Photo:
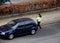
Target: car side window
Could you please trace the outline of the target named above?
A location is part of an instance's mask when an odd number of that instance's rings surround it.
[[[23,23],[28,24],[32,23],[32,21],[26,21]]]
[[[32,23],[30,23],[25,25],[28,27],[34,26],[32,24]]]
[[[20,22],[22,23],[19,23],[18,28],[19,29],[23,29],[24,27],[24,22]]]
[[[23,29],[24,27],[24,25],[20,25],[19,24],[18,29]]]
[[[28,21],[26,21],[25,24],[26,27],[30,27],[33,26],[32,22]]]

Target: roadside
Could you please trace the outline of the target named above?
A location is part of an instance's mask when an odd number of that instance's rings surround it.
[[[56,11],[54,11],[41,13],[42,17],[42,22],[41,23],[42,25],[50,23],[59,22],[60,20],[60,10]],[[27,15],[21,16],[8,18],[0,20],[0,26],[5,24],[10,21],[14,19],[21,18],[31,18],[35,20],[36,22],[36,16],[37,18],[38,14],[29,14]]]

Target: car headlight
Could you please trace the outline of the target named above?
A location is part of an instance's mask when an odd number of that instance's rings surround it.
[[[2,35],[5,35],[5,32],[1,32]]]

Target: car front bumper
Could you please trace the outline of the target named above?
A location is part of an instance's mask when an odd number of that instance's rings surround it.
[[[0,38],[8,38],[8,34],[2,35],[0,32]]]

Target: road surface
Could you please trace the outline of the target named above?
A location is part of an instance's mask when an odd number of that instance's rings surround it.
[[[42,26],[42,27],[41,31],[39,28],[36,34],[34,35],[27,35],[16,38],[15,38],[12,40],[8,40],[0,39],[0,43],[60,43],[60,22],[56,23],[55,23]]]
[[[12,40],[5,40],[0,38],[0,43],[60,43],[60,21],[59,23],[60,19],[60,11],[54,11],[50,12],[41,13],[42,15],[42,22],[41,22],[42,28],[41,31],[39,28],[36,34],[34,35],[27,35],[16,38]],[[14,19],[21,18],[29,17],[30,18],[35,19],[33,20],[37,21],[35,20],[38,15],[36,14],[31,14],[29,15],[21,16],[17,17],[9,18],[1,20],[0,21],[0,25],[6,24],[8,22]],[[46,24],[44,25],[42,25],[42,24]],[[50,23],[50,24],[49,25],[49,23]]]

